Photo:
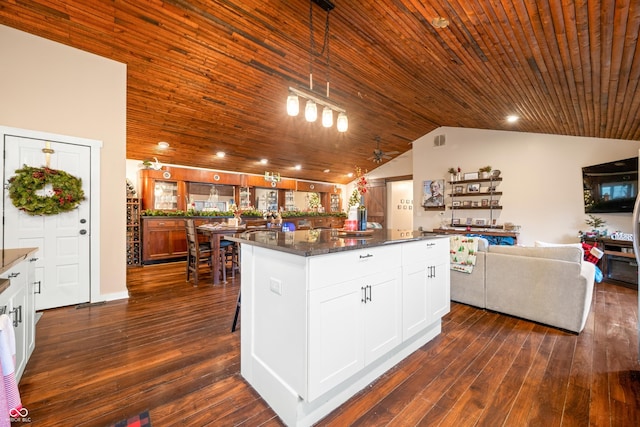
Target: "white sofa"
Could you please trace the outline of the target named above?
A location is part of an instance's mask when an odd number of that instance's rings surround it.
[[[562,245],[549,247],[489,246],[481,239],[474,269],[471,274],[451,270],[451,300],[527,319],[578,333],[584,328],[590,309],[594,284],[595,266],[583,260],[582,249],[573,245]]]

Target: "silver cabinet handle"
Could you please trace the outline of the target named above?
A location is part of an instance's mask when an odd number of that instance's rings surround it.
[[[17,307],[10,311],[9,315],[14,315],[13,320],[13,325],[14,327],[18,327],[19,323],[22,323],[22,307],[21,305]]]

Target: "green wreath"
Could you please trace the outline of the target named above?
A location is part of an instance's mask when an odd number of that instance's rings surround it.
[[[30,215],[54,215],[75,209],[81,201],[85,200],[81,179],[75,177],[63,171],[45,167],[39,168],[23,165],[22,169],[15,170],[16,175],[9,179],[9,194],[14,206]],[[40,190],[47,190],[46,185],[49,184],[51,189],[44,196],[36,193]]]

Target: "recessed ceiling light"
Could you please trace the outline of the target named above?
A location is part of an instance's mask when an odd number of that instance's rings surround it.
[[[268,160],[266,159],[261,159],[260,162],[262,164],[267,164],[268,162]]]
[[[157,144],[160,149],[165,149],[169,147],[171,145],[167,142],[165,141],[161,141],[157,143]]]
[[[437,17],[432,20],[432,26],[436,28],[445,28],[449,26],[449,20],[443,17]]]
[[[347,174],[347,177],[351,178],[352,176],[353,178],[353,173],[351,172]]]
[[[301,165],[297,165],[293,168],[295,168],[295,170],[301,170]]]
[[[510,115],[505,119],[510,123],[514,123],[518,121],[519,119],[519,117],[515,115]]]
[[[322,172],[327,173],[331,172],[330,171],[330,169],[326,169]]]
[[[225,152],[221,151],[220,151],[216,153],[216,156],[220,158],[226,157],[225,156]]]

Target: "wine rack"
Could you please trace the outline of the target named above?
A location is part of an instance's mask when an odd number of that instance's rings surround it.
[[[127,233],[126,231],[127,241],[127,266],[134,266],[141,265],[141,230],[140,213],[141,207],[139,198],[127,198],[126,221]]]

